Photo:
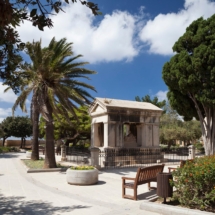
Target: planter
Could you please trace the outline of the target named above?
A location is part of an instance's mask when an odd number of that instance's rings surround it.
[[[67,182],[68,184],[77,185],[92,185],[97,183],[98,181],[98,171],[97,169],[87,170],[73,170],[69,168],[68,170],[67,168],[66,175]]]
[[[30,151],[26,151],[26,158],[31,158],[31,156],[32,152]]]

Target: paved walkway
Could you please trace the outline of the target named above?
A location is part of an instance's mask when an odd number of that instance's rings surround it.
[[[26,170],[20,160],[20,158],[25,158],[25,153],[11,153],[9,154],[0,154],[0,214],[4,214],[35,215],[35,214],[42,215],[69,214],[76,215],[144,215],[157,215],[159,214],[139,209],[142,201],[155,195],[155,191],[147,191],[147,185],[143,185],[138,188],[138,201],[129,200],[121,198],[121,176],[135,176],[136,168],[107,170],[99,173],[99,182],[97,185],[85,186],[76,186],[67,184],[65,172],[37,173],[26,173]]]

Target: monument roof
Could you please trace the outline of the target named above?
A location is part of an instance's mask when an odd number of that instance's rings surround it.
[[[126,108],[134,109],[149,110],[162,111],[162,109],[150,103],[146,102],[131,101],[127,100],[122,100],[107,98],[100,98],[96,97],[94,103],[97,101],[99,103],[103,106],[107,108],[109,107]]]

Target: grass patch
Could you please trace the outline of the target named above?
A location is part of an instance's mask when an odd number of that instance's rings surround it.
[[[30,160],[23,160],[24,163],[28,168],[33,169],[43,169],[44,163],[44,159],[42,159],[34,161],[29,159]],[[63,166],[59,164],[57,164],[57,168],[68,168],[68,166]]]

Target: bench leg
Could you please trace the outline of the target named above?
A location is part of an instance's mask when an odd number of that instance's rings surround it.
[[[125,194],[125,186],[124,188],[125,181],[123,179],[122,184],[122,198],[124,198]]]
[[[134,188],[134,200],[137,201],[137,188],[138,187]]]
[[[151,190],[150,182],[148,182],[148,190]]]

